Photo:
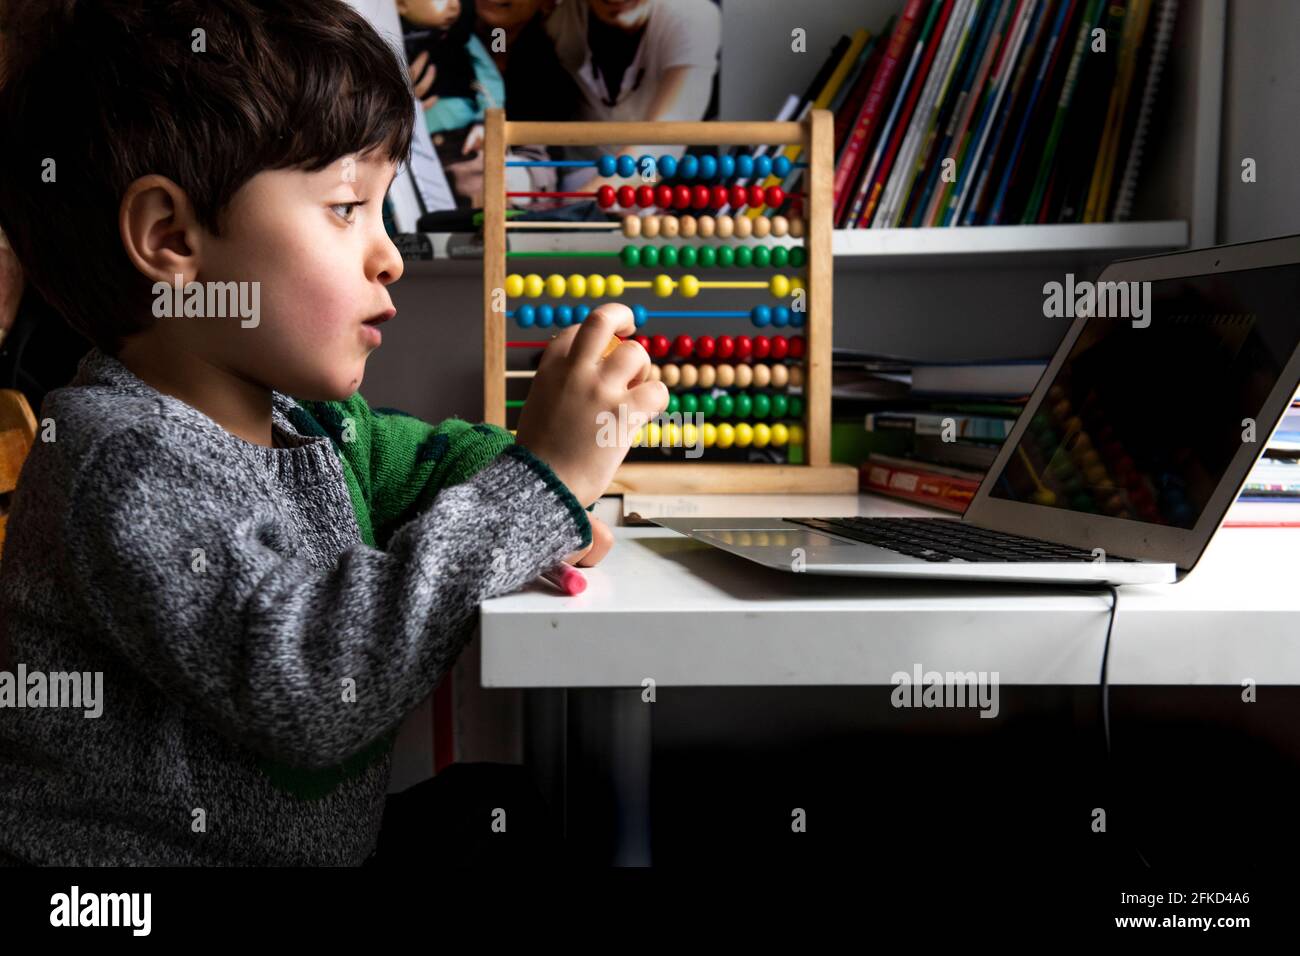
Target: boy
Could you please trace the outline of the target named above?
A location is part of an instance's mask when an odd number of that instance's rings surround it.
[[[340,0],[25,0],[11,4],[3,29],[10,56],[0,92],[0,221],[32,286],[95,344],[69,386],[49,394],[38,416],[43,431],[22,472],[0,570],[0,628],[9,674],[26,669],[25,704],[0,709],[0,853],[6,861],[45,864],[362,864],[374,849],[389,776],[388,754],[398,722],[431,691],[467,642],[478,602],[518,587],[593,541],[586,509],[604,490],[627,449],[597,444],[599,417],[626,404],[629,420],[646,420],[666,406],[666,389],[644,379],[649,356],[630,340],[601,360],[611,335],[632,332],[630,310],[610,304],[559,336],[545,354],[516,434],[453,420],[436,426],[370,408],[356,391],[392,308],[387,290],[403,266],[381,223],[381,201],[412,136],[412,92],[394,52]]]

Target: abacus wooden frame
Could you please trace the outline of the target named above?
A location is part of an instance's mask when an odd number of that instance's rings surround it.
[[[509,122],[500,108],[486,111],[484,194],[484,367],[484,420],[504,427],[506,420],[506,317],[493,308],[503,294],[506,273],[506,221],[505,154],[511,145],[597,146],[622,143],[644,145],[799,145],[809,164],[806,175],[807,312],[805,326],[805,464],[715,463],[691,462],[623,463],[607,493],[734,493],[755,492],[849,493],[857,491],[857,469],[830,462],[830,407],[832,328],[833,115],[827,110],[814,110],[800,122]]]

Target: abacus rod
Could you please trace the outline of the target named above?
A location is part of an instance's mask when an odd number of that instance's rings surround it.
[[[583,167],[594,167],[598,165],[597,161],[579,160],[534,160],[526,161],[518,160],[516,161],[507,161],[504,165],[508,167],[566,167],[570,168]],[[791,169],[806,168],[808,164],[802,160],[792,164]]]
[[[520,121],[506,125],[506,145],[522,145],[542,143],[557,146],[604,146],[612,144],[660,145],[751,146],[756,143],[779,145],[802,144],[807,134],[804,124],[796,121],[779,122],[767,121],[720,123],[703,121],[667,121],[650,124],[635,122],[604,122],[600,123]]]

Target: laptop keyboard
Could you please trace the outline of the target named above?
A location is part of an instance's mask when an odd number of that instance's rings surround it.
[[[790,522],[932,562],[968,561],[973,562],[1092,562],[1095,558],[1090,551],[980,528],[956,520],[916,518],[857,518],[786,519]],[[1105,561],[1125,561],[1129,560],[1106,553]]]

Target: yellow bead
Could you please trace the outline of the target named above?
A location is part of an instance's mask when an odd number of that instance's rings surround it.
[[[679,286],[680,294],[686,298],[692,298],[698,296],[700,287],[699,281],[697,277],[690,275],[680,277]]]
[[[729,216],[720,216],[715,219],[716,235],[721,238],[729,238],[733,236],[735,228],[735,222],[733,218]]]
[[[717,426],[717,447],[724,449],[732,446],[735,440],[735,431],[733,426],[728,423],[722,423]]]
[[[648,424],[647,447],[660,447],[662,439],[662,432],[660,424],[652,421]]]
[[[685,238],[692,238],[696,236],[697,232],[697,221],[694,216],[684,215],[679,218],[679,227],[680,235]]]
[[[641,217],[634,215],[624,216],[622,223],[624,236],[630,238],[636,238],[640,236],[642,231],[642,222]]]
[[[698,383],[700,387],[709,388],[713,387],[716,381],[716,367],[707,363],[699,367],[699,378]]]
[[[781,388],[786,387],[789,382],[789,369],[784,365],[774,365],[771,370],[771,386]]]
[[[698,369],[692,364],[687,363],[680,366],[680,372],[681,374],[680,383],[682,387],[692,388],[697,385],[699,377]]]
[[[678,423],[670,421],[663,426],[664,438],[664,443],[669,447],[680,447],[682,444],[682,428]]]
[[[589,296],[596,298],[605,297],[607,284],[604,276],[597,274],[592,274],[586,277],[586,291]]]
[[[789,445],[803,446],[805,439],[804,430],[802,426],[797,424],[792,424],[789,428]]]
[[[748,423],[740,422],[735,427],[735,435],[736,445],[743,448],[750,446],[753,441],[754,435],[754,430]]]
[[[771,218],[771,227],[772,235],[776,237],[785,237],[789,231],[790,223],[787,217],[780,215],[776,215]]]
[[[761,364],[753,366],[753,382],[756,387],[764,388],[769,386],[771,382],[771,368],[766,365]]]
[[[653,215],[642,218],[642,234],[647,238],[656,238],[660,232],[661,217]]]
[[[721,365],[717,367],[717,386],[724,388],[731,387],[735,382],[735,367],[730,365]]]
[[[696,447],[699,443],[700,439],[699,432],[696,425],[691,422],[685,422],[682,427],[682,437],[684,446],[690,448]]]
[[[747,216],[743,214],[739,214],[733,218],[734,226],[734,233],[737,238],[749,238],[753,233],[753,221]]]
[[[670,297],[673,293],[675,283],[671,277],[665,274],[661,274],[654,277],[653,284],[653,291],[656,296],[661,297]]]
[[[767,424],[759,422],[753,426],[753,443],[754,447],[762,448],[767,446],[771,440],[771,429]]]
[[[587,283],[584,276],[577,274],[571,274],[567,280],[567,289],[568,295],[578,298],[584,297],[587,293]]]
[[[697,225],[699,236],[709,238],[714,236],[717,228],[717,220],[711,216],[702,216],[698,218]]]
[[[622,276],[618,274],[607,276],[605,280],[605,295],[612,297],[618,297],[622,296],[625,290],[625,282]]]
[[[740,388],[748,388],[753,382],[753,371],[751,366],[740,364],[735,367],[734,376],[735,385]]]
[[[783,424],[777,423],[771,426],[771,442],[773,446],[780,447],[785,446],[789,440],[789,429]]]
[[[771,220],[763,216],[758,216],[752,220],[753,226],[753,235],[757,238],[765,238],[769,236],[771,232]]]
[[[704,447],[710,448],[715,446],[717,439],[717,426],[711,422],[705,422],[701,429]]]
[[[631,439],[631,447],[638,447],[642,445],[646,436],[646,427],[644,426],[635,432]]]
[[[672,364],[662,365],[662,380],[667,387],[675,387],[679,384],[681,376],[679,366]]]
[[[511,274],[506,277],[505,284],[505,292],[508,297],[518,297],[523,295],[524,289],[524,276],[517,274]]]
[[[806,288],[804,279],[800,276],[794,276],[790,278],[790,286],[792,290],[802,290]]]
[[[530,274],[524,277],[524,293],[527,297],[536,298],[542,295],[545,289],[545,281],[539,274]]]
[[[675,238],[679,232],[679,220],[674,216],[664,216],[661,221],[660,230],[662,235],[667,238]]]
[[[770,291],[773,296],[779,298],[783,298],[789,294],[791,286],[790,279],[786,276],[778,274],[771,277],[769,284]]]
[[[559,298],[565,295],[567,287],[567,283],[564,276],[557,274],[548,275],[545,281],[545,290],[547,295],[553,298]]]

